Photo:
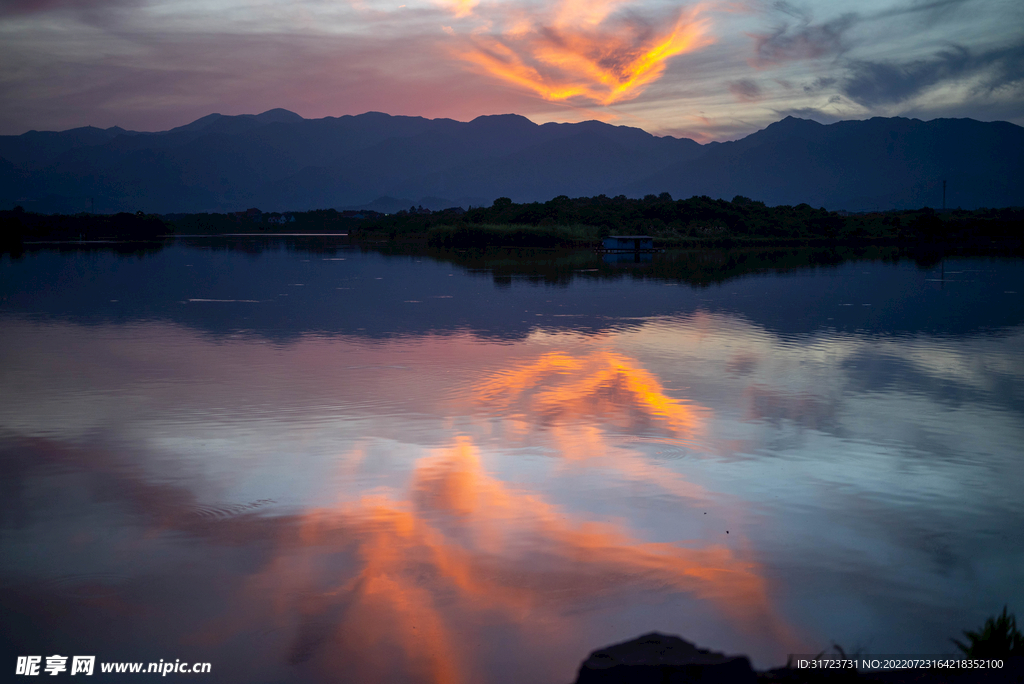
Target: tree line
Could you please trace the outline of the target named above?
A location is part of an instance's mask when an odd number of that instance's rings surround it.
[[[490,207],[454,208],[436,211],[415,207],[392,214],[364,211],[317,210],[304,212],[264,213],[255,209],[231,214],[186,214],[42,215],[17,209],[0,212],[0,242],[8,246],[30,240],[78,240],[106,238],[148,240],[172,234],[279,233],[348,233],[357,241],[418,241],[439,247],[466,247],[496,245],[540,247],[596,247],[608,234],[651,235],[659,246],[725,246],[748,243],[796,243],[904,241],[942,243],[1020,243],[1024,235],[1024,208],[937,211],[930,208],[853,214],[800,204],[769,207],[762,202],[739,196],[730,201],[702,196],[676,200],[667,193],[636,198],[599,196],[572,198],[562,195],[545,202],[517,203],[506,197],[496,199]]]
[[[702,196],[674,200],[667,192],[638,199],[606,196],[575,198],[560,196],[546,202],[514,203],[508,198],[499,198],[489,207],[447,210],[438,212],[411,211],[388,215],[366,224],[363,228],[398,236],[404,233],[426,233],[456,246],[460,235],[466,239],[482,236],[481,227],[503,228],[507,237],[521,237],[529,232],[550,239],[562,234],[568,241],[595,243],[612,234],[650,235],[665,245],[692,243],[716,244],[739,241],[921,240],[925,241],[976,238],[1021,240],[1024,227],[1024,208],[940,212],[929,209],[852,214],[804,205],[768,207],[765,203],[737,195],[730,201]]]

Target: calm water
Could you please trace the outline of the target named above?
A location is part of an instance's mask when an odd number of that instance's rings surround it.
[[[18,655],[95,655],[99,661],[210,661],[216,682],[571,682],[588,651],[653,630],[678,634],[707,648],[749,654],[758,668],[781,665],[790,652],[816,652],[837,644],[875,654],[952,654],[950,639],[1003,608],[1024,612],[1024,264],[1020,260],[952,259],[926,266],[866,260],[717,279],[700,270],[736,275],[729,257],[690,257],[682,264],[605,265],[587,254],[529,270],[511,258],[441,260],[340,250],[218,249],[198,240],[142,256],[100,252],[38,252],[0,261],[0,612],[6,663]]]

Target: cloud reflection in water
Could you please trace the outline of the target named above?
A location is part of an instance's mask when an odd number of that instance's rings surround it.
[[[234,668],[223,681],[501,681],[568,680],[588,649],[652,629],[674,630],[707,646],[750,653],[760,667],[779,664],[794,647],[794,631],[820,646],[876,634],[910,652],[930,652],[963,625],[949,618],[950,608],[1005,600],[1010,583],[977,579],[1011,576],[1021,552],[1010,532],[1019,526],[1021,327],[979,328],[983,311],[964,299],[978,321],[937,334],[911,321],[894,333],[831,326],[830,286],[861,282],[881,313],[887,301],[872,279],[824,272],[813,280],[764,276],[734,283],[736,308],[688,303],[691,291],[633,282],[627,301],[649,302],[672,293],[678,315],[651,314],[596,327],[537,325],[500,339],[475,332],[494,325],[417,327],[395,338],[346,334],[386,305],[373,301],[361,319],[343,306],[307,308],[340,316],[267,338],[267,325],[231,337],[166,313],[160,321],[7,315],[0,350],[7,361],[0,382],[1,533],[0,586],[5,624],[37,624],[38,652],[77,649],[51,635],[73,634],[98,655],[203,655]],[[526,286],[497,295],[472,280],[459,296],[478,293],[480,311],[505,311],[486,298],[524,299],[521,308],[568,315],[612,308],[621,284],[577,283],[564,290]],[[740,297],[772,288],[801,316],[776,327],[762,320],[765,300]],[[906,290],[921,274],[892,266],[888,272]],[[831,608],[838,601],[861,620],[852,622]],[[425,299],[408,285],[394,299]],[[797,298],[816,292],[818,308]],[[949,303],[931,302],[944,316]]]
[[[305,620],[291,648],[293,660],[311,660],[326,670],[360,667],[366,677],[379,681],[394,667],[417,680],[437,682],[477,681],[484,666],[465,642],[466,634],[496,626],[521,630],[528,641],[565,639],[597,604],[607,600],[642,600],[643,593],[678,593],[710,602],[742,631],[762,631],[784,642],[793,640],[789,630],[773,612],[759,567],[743,553],[720,545],[645,542],[623,523],[595,522],[571,514],[537,494],[510,486],[484,471],[480,450],[466,437],[419,460],[413,473],[411,487],[404,498],[387,493],[372,494],[334,507],[309,510],[300,517],[297,532],[300,548],[293,548],[248,582],[255,596],[271,590],[279,620],[300,613]],[[335,574],[330,557],[339,553],[351,559],[352,574]]]
[[[502,369],[495,357],[477,358],[461,393],[446,392],[448,411],[468,417],[464,431],[449,421],[431,436],[447,446],[407,445],[415,455],[392,477],[353,487],[363,469],[376,467],[372,453],[358,443],[335,457],[336,479],[310,459],[292,466],[338,484],[334,502],[321,501],[295,506],[236,501],[208,504],[210,483],[178,464],[171,478],[164,462],[142,442],[117,446],[117,437],[85,437],[73,427],[66,443],[57,435],[22,440],[4,463],[15,463],[23,513],[49,520],[33,537],[47,555],[76,538],[70,520],[87,518],[95,528],[117,530],[117,537],[74,546],[68,561],[82,568],[82,557],[102,570],[127,560],[118,590],[107,596],[69,596],[76,623],[92,629],[91,646],[108,652],[125,639],[96,625],[130,625],[140,636],[157,632],[163,641],[230,662],[239,643],[262,642],[260,663],[314,681],[341,676],[363,681],[471,682],[493,676],[503,643],[514,644],[533,661],[520,665],[536,676],[568,675],[592,644],[584,641],[593,620],[628,606],[701,604],[738,633],[754,633],[780,644],[794,644],[792,632],[772,607],[769,586],[738,529],[727,544],[678,536],[656,539],[629,520],[562,503],[557,492],[533,486],[506,472],[509,455],[494,439],[551,454],[576,479],[590,471],[660,489],[680,516],[695,505],[710,511],[718,499],[677,472],[648,459],[624,439],[638,434],[692,446],[712,414],[709,409],[668,395],[656,375],[622,352],[586,347],[521,355]],[[22,583],[15,603],[31,614],[44,614],[46,588]],[[194,410],[176,414],[176,430],[203,436],[201,421],[233,415]],[[184,397],[175,389],[166,396],[176,402],[226,401],[244,385],[210,384],[211,397]],[[212,353],[238,357],[238,352],[192,338],[191,364]],[[70,499],[58,495],[67,484],[53,472],[79,472],[78,494]],[[66,613],[46,613],[49,634],[66,627]],[[368,348],[343,361],[373,361],[380,351]],[[97,368],[120,354],[95,354],[91,362]],[[97,388],[100,402],[126,389]],[[251,354],[279,354],[242,341]],[[234,412],[247,431],[255,428],[238,407]],[[269,363],[266,379],[288,380]],[[47,334],[47,327],[28,326],[20,334]],[[131,350],[142,357],[145,337],[137,337]],[[45,346],[31,345],[33,359],[43,360]],[[136,430],[152,416],[131,414]],[[308,417],[310,427],[330,424],[322,417]],[[176,625],[164,623],[165,613],[178,613]],[[204,456],[186,466],[210,467]],[[405,344],[413,368],[414,345]],[[429,342],[422,352],[434,360]],[[327,358],[314,344],[317,360]]]

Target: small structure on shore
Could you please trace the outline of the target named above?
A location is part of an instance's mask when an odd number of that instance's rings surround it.
[[[611,252],[652,252],[656,251],[654,245],[653,238],[645,235],[634,235],[618,236],[614,235],[604,238],[602,247],[600,251]]]

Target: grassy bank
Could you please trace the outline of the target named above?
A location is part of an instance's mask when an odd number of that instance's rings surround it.
[[[590,248],[600,246],[601,240],[600,229],[593,226],[577,225],[565,225],[537,226],[518,224],[463,224],[459,225],[443,225],[431,228],[427,234],[427,244],[432,247],[443,248],[523,247],[530,248]]]
[[[959,231],[929,236],[911,234],[847,234],[830,237],[799,235],[772,236],[728,233],[685,235],[672,231],[653,232],[655,248],[673,250],[738,249],[742,250],[763,249],[865,247],[897,247],[940,250],[946,253],[978,254],[993,253],[1024,254],[1024,236],[1010,231],[994,232],[968,227]],[[484,249],[497,247],[532,249],[593,249],[601,246],[607,230],[601,227],[578,224],[568,225],[535,226],[527,224],[459,224],[439,224],[428,229],[403,231],[398,229],[383,230],[371,224],[350,232],[351,242],[370,246],[425,247],[441,249]]]

